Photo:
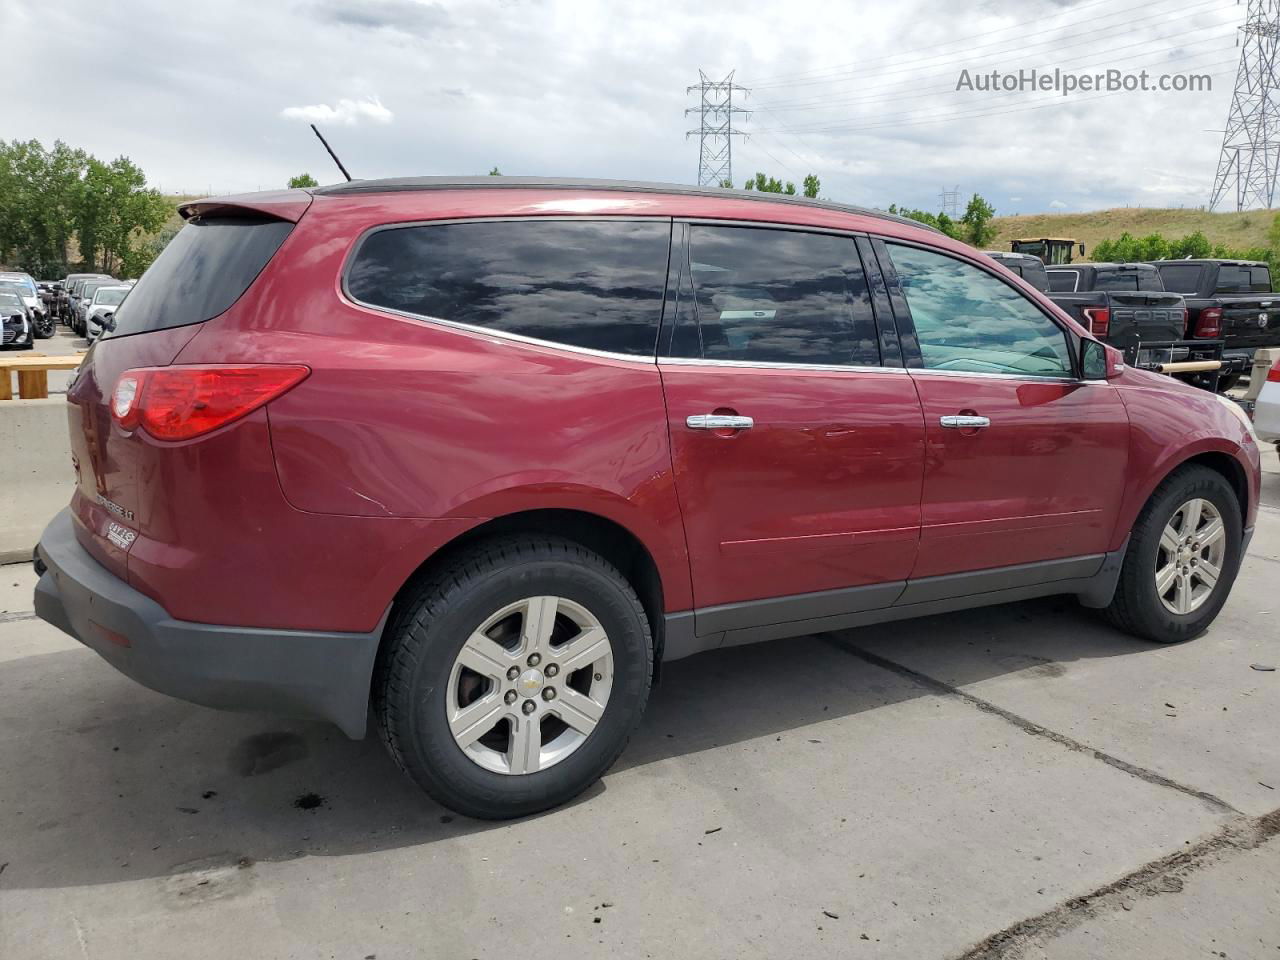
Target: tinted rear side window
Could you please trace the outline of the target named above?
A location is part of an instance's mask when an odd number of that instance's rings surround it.
[[[1026,262],[1018,271],[1020,276],[1037,289],[1043,292],[1049,290],[1049,282],[1047,273],[1043,265],[1038,263]]]
[[[678,319],[672,351],[675,356],[734,361],[826,365],[879,365],[881,357],[867,285],[854,241],[849,237],[768,229],[695,225],[690,229],[689,266],[696,312],[696,331],[691,331],[685,314]]]
[[[294,224],[269,218],[222,218],[197,219],[184,226],[140,279],[115,315],[116,328],[110,336],[121,336],[203,322],[225,312],[245,292],[292,230]]]
[[[1132,271],[1099,271],[1095,273],[1094,290],[1101,291],[1135,291],[1139,290],[1140,279],[1137,273]]]
[[[370,234],[358,249],[346,279],[348,293],[357,301],[406,313],[471,325],[567,345],[630,355],[653,356],[662,307],[671,229],[669,222],[527,220],[512,222],[478,222],[388,228]]]
[[[1169,264],[1159,266],[1158,268],[1165,290],[1183,294],[1196,294],[1199,290],[1202,266],[1191,264]]]

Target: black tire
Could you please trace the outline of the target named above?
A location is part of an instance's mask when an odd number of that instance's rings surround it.
[[[571,541],[542,536],[499,539],[479,544],[415,587],[388,626],[373,683],[373,710],[384,742],[398,765],[438,802],[462,814],[479,819],[504,819],[532,814],[567,802],[595,782],[616,761],[641,719],[648,697],[652,675],[653,641],[646,613],[634,590],[617,569],[600,556]],[[605,629],[612,647],[614,668],[611,692],[597,726],[575,751],[553,765],[534,773],[514,776],[485,769],[468,757],[454,739],[445,716],[450,672],[463,643],[492,613],[523,598],[546,595],[565,597],[588,609]]]
[[[33,324],[33,329],[35,337],[39,339],[49,339],[53,337],[56,330],[56,322],[51,315],[47,314],[45,316],[37,320]]]
[[[1241,562],[1242,526],[1241,506],[1234,489],[1220,473],[1200,465],[1187,465],[1173,472],[1157,488],[1141,512],[1133,528],[1114,598],[1104,613],[1114,626],[1137,637],[1159,643],[1176,643],[1196,638],[1210,626],[1227,600]],[[1182,505],[1195,497],[1211,502],[1222,517],[1227,540],[1221,576],[1202,606],[1188,614],[1178,615],[1166,608],[1158,594],[1155,580],[1158,551],[1163,530]]]

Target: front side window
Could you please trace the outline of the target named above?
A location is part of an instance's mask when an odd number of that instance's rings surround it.
[[[511,222],[486,221],[387,228],[369,235],[357,250],[347,276],[347,290],[355,300],[371,305],[573,346],[629,355],[653,356],[666,281],[670,222],[528,220]]]
[[[907,300],[925,368],[951,371],[1061,377],[1071,377],[1073,372],[1065,332],[1013,287],[961,260],[930,251],[891,243],[888,247]]]
[[[689,260],[686,273],[692,285],[692,310],[682,301],[671,352],[676,356],[728,361],[846,366],[880,365],[880,354],[868,289],[854,240],[842,236],[763,228],[695,225],[689,229]]]

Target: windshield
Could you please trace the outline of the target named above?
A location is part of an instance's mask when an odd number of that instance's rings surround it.
[[[12,293],[4,291],[0,291],[0,307],[6,310],[15,309],[20,309],[24,306],[20,298],[16,295]]]

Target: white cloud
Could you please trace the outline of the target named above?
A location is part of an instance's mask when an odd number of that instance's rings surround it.
[[[1049,207],[1056,210],[1067,209],[1068,204],[1060,200],[1055,199],[1049,203]]]
[[[1010,197],[1009,200],[1010,203],[1019,203],[1023,201],[1023,197]]]
[[[389,124],[394,118],[394,114],[375,97],[358,100],[342,98],[333,106],[326,104],[287,107],[280,112],[282,117],[310,123],[350,126],[366,121],[381,124]]]

